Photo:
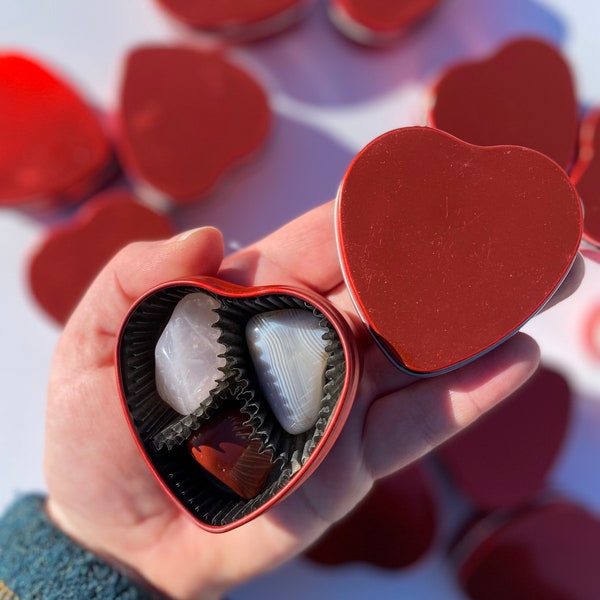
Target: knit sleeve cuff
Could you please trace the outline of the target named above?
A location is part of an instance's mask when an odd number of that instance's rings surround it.
[[[56,527],[48,518],[44,509],[45,498],[37,495],[27,495],[18,499],[0,519],[0,600],[72,600],[79,599],[102,600],[155,600],[157,596],[137,586],[127,577],[90,552],[78,545]]]

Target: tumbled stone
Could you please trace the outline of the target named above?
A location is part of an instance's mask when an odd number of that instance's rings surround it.
[[[155,351],[155,373],[157,390],[161,398],[180,414],[188,415],[210,400],[210,393],[224,376],[221,370],[227,364],[224,355],[226,349],[224,345],[218,342],[221,332],[215,325],[219,318],[215,310],[220,307],[220,302],[208,294],[199,292],[187,295],[179,302],[158,341]]]
[[[302,433],[313,427],[317,420],[321,405],[327,357],[326,347],[328,343],[323,337],[327,330],[320,325],[318,317],[308,310],[294,309],[285,309],[257,314],[250,319],[246,328],[246,337],[253,363],[261,389],[272,410],[282,427],[290,434]]]
[[[252,499],[263,490],[272,466],[272,450],[266,449],[260,453],[261,442],[249,438],[252,432],[252,427],[243,423],[249,418],[236,409],[231,409],[210,419],[188,440],[187,445],[194,459],[207,471],[232,491],[246,499]]]

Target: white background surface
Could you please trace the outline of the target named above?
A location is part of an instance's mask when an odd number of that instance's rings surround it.
[[[231,172],[205,200],[173,214],[179,229],[213,223],[224,231],[229,250],[240,247],[335,194],[337,184],[354,153],[379,133],[398,126],[424,124],[428,86],[444,67],[457,61],[484,55],[516,35],[534,34],[559,44],[572,65],[581,103],[600,104],[599,42],[600,3],[590,0],[446,0],[431,18],[390,50],[366,50],[346,42],[327,23],[319,7],[301,26],[271,40],[235,49],[235,57],[253,71],[267,89],[276,115],[270,141],[257,160]],[[59,329],[37,308],[29,297],[24,274],[28,251],[47,223],[7,209],[0,211],[0,265],[2,278],[0,342],[0,379],[3,388],[0,403],[0,511],[20,492],[44,489],[42,468],[45,386]],[[0,50],[15,49],[27,52],[57,69],[101,110],[109,115],[115,105],[122,58],[129,48],[142,43],[171,42],[195,36],[170,22],[151,0],[24,0],[0,0]],[[544,361],[567,375],[578,398],[567,444],[553,473],[551,485],[600,513],[600,478],[596,472],[600,448],[600,364],[582,349],[581,336],[590,306],[600,303],[600,265],[587,260],[585,282],[571,299],[537,318],[525,328],[541,343]],[[283,589],[288,600],[312,598],[377,598],[446,599],[462,598],[444,555],[443,538],[454,527],[452,510],[444,507],[440,544],[418,565],[398,573],[378,571],[364,565],[325,570],[299,560],[233,593],[232,598],[280,598]]]

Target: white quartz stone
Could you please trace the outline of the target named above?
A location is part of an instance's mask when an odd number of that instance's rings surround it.
[[[327,358],[326,346],[328,342],[322,338],[327,329],[320,326],[319,319],[308,310],[294,309],[285,309],[257,314],[250,319],[246,328],[246,338],[257,376],[263,393],[280,424],[288,433],[297,434],[308,430],[316,423],[321,406]]]
[[[225,346],[219,343],[220,330],[213,326],[218,320],[218,314],[213,310],[220,306],[220,302],[206,293],[193,293],[184,297],[177,305],[155,348],[155,373],[157,390],[162,399],[180,414],[187,415],[209,401],[209,394],[223,377],[223,373],[217,369],[225,366],[226,360],[223,355],[226,350]]]

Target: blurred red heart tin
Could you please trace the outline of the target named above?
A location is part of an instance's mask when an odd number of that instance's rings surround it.
[[[272,115],[263,89],[246,71],[226,60],[221,52],[182,46],[165,47],[147,46],[135,49],[127,56],[121,88],[117,128],[124,164],[131,174],[155,190],[179,204],[195,200],[212,187],[220,176],[234,163],[248,156],[260,147],[267,137]]]
[[[597,303],[591,307],[585,320],[584,340],[585,348],[589,355],[595,360],[600,363],[600,303]]]
[[[380,0],[376,2],[372,0],[331,0],[329,6],[329,14],[332,21],[340,31],[350,38],[360,43],[372,45],[389,43],[397,39],[410,27],[425,18],[442,0]]]
[[[437,450],[437,454],[460,488],[474,503],[478,509],[485,512],[514,508],[524,504],[545,486],[547,478],[560,451],[567,432],[571,405],[571,393],[567,382],[562,375],[542,366],[524,386],[474,424],[444,444]]]
[[[600,109],[596,109],[588,114],[582,121],[579,145],[579,155],[571,173],[571,177],[581,197],[584,207],[583,239],[591,245],[600,248]]]
[[[59,203],[80,200],[106,179],[114,166],[113,154],[107,137],[97,117],[72,87],[37,61],[19,54],[1,54],[0,59],[0,206],[20,206],[38,203]]]
[[[361,562],[389,570],[401,569],[413,564],[423,557],[431,547],[435,538],[437,523],[436,504],[429,476],[422,464],[415,463],[401,471],[376,482],[366,498],[346,517],[335,525],[313,546],[305,553],[306,557],[317,563],[330,566]]]
[[[476,524],[456,546],[454,554],[461,586],[472,600],[529,600],[533,599],[596,600],[600,587],[600,571],[597,565],[597,558],[600,551],[600,521],[586,509],[568,501],[554,501],[546,504],[529,508],[511,516],[493,515]]]
[[[246,288],[208,277],[196,277],[165,283],[150,291],[137,301],[126,317],[119,333],[115,357],[122,405],[131,430],[148,465],[166,491],[203,529],[214,532],[223,532],[242,525],[261,514],[295,489],[312,473],[328,452],[341,430],[355,397],[360,369],[360,359],[353,331],[345,319],[330,302],[309,290],[277,286]],[[328,340],[327,363],[323,376],[323,395],[317,421],[308,431],[294,435],[285,432],[271,411],[258,383],[245,336],[245,326],[250,318],[258,313],[290,309],[310,310],[325,330],[324,339]],[[219,342],[225,346],[223,376],[211,392],[207,403],[188,415],[177,414],[158,394],[155,377],[155,346],[177,305],[187,294],[205,293],[218,302],[216,328],[220,331]],[[222,448],[232,458],[220,466],[214,451],[203,462],[211,475],[194,459],[195,436],[204,437],[215,450],[220,446],[216,437],[221,436],[226,446],[231,440],[231,427],[222,428],[224,418],[231,411],[243,414],[246,422],[236,421],[235,448]],[[242,437],[272,456],[272,467],[264,481],[262,467],[241,473],[239,468],[246,468],[234,458],[244,454]],[[221,468],[238,471],[218,477],[227,487],[215,483],[213,475]],[[250,498],[242,497],[249,495],[260,489],[259,493]],[[247,487],[248,477],[255,478]]]
[[[254,0],[250,2],[246,0],[230,0],[226,2],[216,2],[212,0],[157,0],[158,4],[168,11],[173,17],[191,27],[236,38],[251,39],[262,37],[275,33],[291,25],[303,15],[311,0]]]
[[[337,200],[337,239],[345,278],[358,312],[383,350],[398,367],[414,374],[430,375],[456,368],[492,349],[508,338],[542,308],[569,272],[577,253],[581,237],[582,217],[578,195],[563,170],[541,153],[521,147],[481,147],[468,144],[435,129],[415,127],[390,131],[367,145],[352,162],[340,187]]]
[[[569,67],[560,53],[551,45],[541,40],[524,38],[508,43],[492,56],[481,61],[460,64],[448,70],[440,79],[434,89],[433,105],[430,114],[430,124],[467,142],[481,146],[502,145],[519,145],[537,150],[547,155],[565,169],[571,166],[575,155],[578,131],[578,107],[573,80]]]
[[[28,279],[31,292],[41,308],[58,323],[64,324],[94,278],[104,265],[120,248],[133,241],[165,238],[173,234],[173,228],[168,218],[142,205],[126,190],[115,190],[102,193],[89,201],[67,222],[49,229],[38,242],[30,255],[28,263]]]

